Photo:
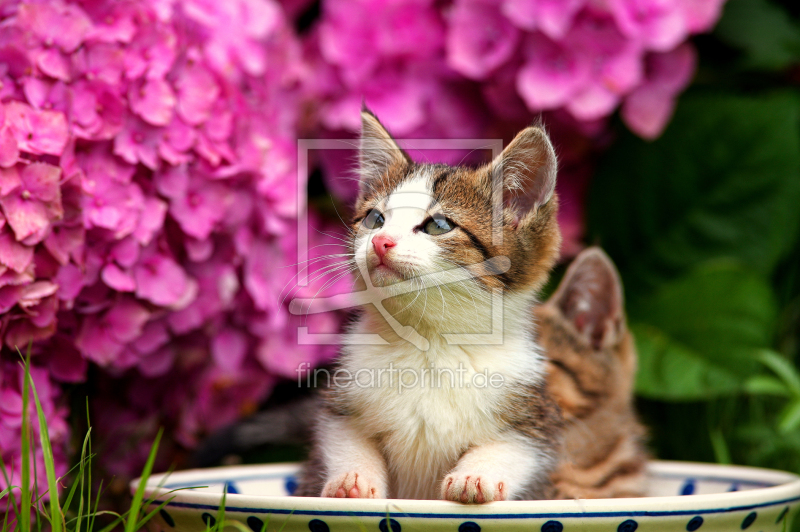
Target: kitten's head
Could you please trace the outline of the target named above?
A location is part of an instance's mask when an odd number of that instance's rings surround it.
[[[384,287],[434,274],[445,284],[454,271],[470,266],[479,275],[462,283],[447,284],[450,293],[462,289],[485,293],[498,286],[512,292],[533,293],[541,287],[558,256],[560,235],[556,219],[557,199],[554,190],[556,178],[556,154],[544,129],[537,126],[524,129],[495,160],[477,169],[414,163],[373,115],[365,109],[362,113],[362,128],[359,157],[360,190],[352,224],[352,251],[360,272],[369,278],[369,285]]]
[[[535,309],[540,344],[545,350],[549,359],[549,383],[551,392],[568,418],[583,418],[597,411],[618,408],[625,412],[632,400],[637,357],[633,340],[626,324],[622,286],[618,273],[609,257],[599,248],[594,247],[583,251],[571,264],[556,291],[546,302]]]

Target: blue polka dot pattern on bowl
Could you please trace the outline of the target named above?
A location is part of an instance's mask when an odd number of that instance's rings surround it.
[[[284,486],[288,495],[293,495],[295,492],[298,486],[297,482],[296,477],[292,475],[293,476],[286,476]]]
[[[330,530],[328,525],[323,521],[319,519],[313,519],[308,523],[308,527],[311,532],[329,532]]]
[[[214,527],[216,523],[216,518],[210,514],[206,512],[201,515],[201,520],[205,523],[207,527]]]
[[[689,532],[693,532],[700,528],[704,524],[704,519],[700,516],[695,516],[687,523],[686,530]]]
[[[391,529],[391,532],[401,532],[401,525],[397,520],[393,519],[382,519],[379,524],[379,528],[381,532],[389,532]]]
[[[173,528],[175,527],[175,523],[173,518],[172,517],[167,511],[162,508],[162,509],[158,511],[161,517],[167,525]]]
[[[561,522],[555,520],[551,520],[544,523],[541,528],[541,532],[562,532],[564,527]]]
[[[246,521],[249,528],[254,532],[261,532],[264,528],[264,522],[260,518],[253,516],[249,516]]]
[[[241,532],[262,532],[262,527],[274,531],[284,525],[286,531],[339,532],[363,528],[370,532],[403,532],[435,528],[441,532],[488,532],[492,530],[514,532],[679,532],[779,532],[790,525],[800,499],[800,476],[774,471],[734,466],[661,462],[653,462],[651,467],[652,498],[569,501],[519,501],[499,504],[466,506],[444,501],[368,501],[289,497],[286,491],[294,488],[298,467],[294,464],[276,464],[190,471],[151,476],[146,494],[155,497],[147,512],[155,510],[152,532],[206,532],[210,524],[220,525],[219,502],[227,490],[226,518],[241,523]],[[680,493],[688,491],[694,487],[693,495],[681,497]],[[735,485],[739,492],[728,493]],[[231,486],[240,493],[231,493]]]
[[[741,525],[741,529],[744,530],[751,526],[756,519],[757,517],[757,512],[753,511],[744,518]]]

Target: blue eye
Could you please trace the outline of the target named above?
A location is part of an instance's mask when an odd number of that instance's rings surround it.
[[[385,221],[384,217],[381,212],[376,209],[371,209],[363,221],[363,225],[370,229],[377,229],[383,226]]]
[[[441,216],[437,215],[429,220],[425,225],[423,229],[425,233],[432,235],[440,235],[449,232],[453,229],[453,225],[445,218]]]

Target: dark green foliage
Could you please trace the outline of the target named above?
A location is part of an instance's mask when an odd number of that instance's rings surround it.
[[[628,316],[641,358],[637,384],[640,412],[651,429],[653,450],[660,458],[741,463],[800,472],[800,184],[800,3],[759,0],[729,0],[715,34],[701,39],[701,74],[697,86],[680,98],[674,118],[661,138],[648,143],[623,130],[600,164],[589,195],[588,218],[590,241],[600,243],[617,263],[625,285]]]

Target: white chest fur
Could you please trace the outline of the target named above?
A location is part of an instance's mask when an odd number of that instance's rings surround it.
[[[424,352],[401,340],[389,346],[349,345],[341,356],[342,369],[354,378],[348,385],[348,407],[358,414],[351,419],[357,429],[366,437],[376,437],[388,465],[390,496],[401,498],[436,498],[441,480],[466,450],[473,446],[493,441],[502,429],[501,409],[510,385],[522,382],[535,382],[540,378],[541,358],[528,333],[506,334],[502,345],[450,346],[441,338],[431,338],[431,348]],[[360,332],[358,323],[352,332]]]

